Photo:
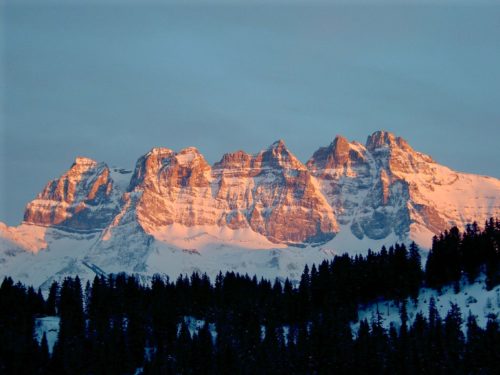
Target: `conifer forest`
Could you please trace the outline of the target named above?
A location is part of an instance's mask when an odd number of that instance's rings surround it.
[[[418,299],[421,288],[441,289],[451,285],[458,290],[464,283],[473,283],[482,274],[486,279],[486,288],[491,289],[500,284],[500,221],[490,218],[482,229],[474,222],[462,232],[456,227],[435,237],[426,261],[422,262],[420,249],[413,243],[408,246],[400,244],[361,256],[342,255],[304,269],[299,284],[286,280],[269,280],[228,272],[211,280],[204,274],[181,275],[175,281],[157,274],[148,283],[126,274],[98,276],[91,282],[84,283],[77,277],[54,282],[46,294],[8,278],[2,281],[0,289],[0,374],[13,374],[500,374],[500,330],[498,316],[491,315],[484,327],[478,324],[477,317],[451,303],[446,313],[440,313],[433,298],[429,301],[427,314],[419,313],[410,321],[407,310]],[[355,330],[352,325],[358,318],[358,308],[384,300],[395,300],[399,307],[400,322],[385,328],[379,315],[361,321]],[[39,341],[35,335],[35,321],[43,316],[57,316],[60,320],[56,343],[51,348],[45,334]]]

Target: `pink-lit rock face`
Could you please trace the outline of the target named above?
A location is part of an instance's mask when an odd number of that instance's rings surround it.
[[[276,244],[297,244],[326,242],[340,231],[348,231],[355,238],[382,239],[386,238],[413,239],[429,239],[435,234],[454,225],[462,226],[469,222],[500,215],[500,180],[456,172],[435,162],[427,155],[417,152],[403,139],[385,131],[378,131],[369,136],[365,144],[350,141],[338,135],[330,145],[318,149],[305,166],[296,158],[281,140],[255,155],[239,151],[226,154],[211,167],[199,151],[192,147],[176,152],[166,148],[155,148],[138,160],[134,172],[108,168],[105,164],[79,157],[68,171],[59,178],[50,182],[36,198],[26,206],[25,219],[27,223],[73,230],[100,231],[107,227],[102,240],[108,240],[122,225],[130,225],[145,236],[137,243],[144,243],[151,236],[162,236],[162,241],[168,241],[168,236],[191,231],[189,227],[212,233],[219,231],[240,230]]]
[[[239,151],[226,154],[211,167],[197,149],[189,148],[176,152],[166,148],[155,148],[138,160],[134,172],[79,157],[67,172],[47,185],[37,198],[27,205],[24,223],[14,228],[0,224],[0,274],[13,276],[48,289],[53,280],[76,274],[92,278],[101,273],[130,272],[147,278],[158,272],[175,277],[180,273],[207,272],[216,275],[221,269],[298,280],[305,263],[317,262],[345,250],[353,254],[397,242],[415,240],[422,249],[429,249],[433,235],[454,225],[461,227],[470,222],[500,216],[500,179],[460,173],[438,164],[429,157],[412,149],[406,141],[387,132],[376,132],[363,144],[337,136],[330,145],[320,148],[304,166],[280,140],[256,155]],[[305,248],[293,249],[289,245]]]
[[[152,229],[153,227],[170,225],[176,223],[188,226],[199,225],[217,225],[214,203],[210,186],[210,166],[196,148],[188,148],[176,153],[167,149],[154,149],[139,159],[129,189],[141,194],[136,207],[138,220],[146,228]]]
[[[366,149],[378,159],[383,160],[392,171],[406,173],[417,173],[430,171],[428,163],[435,164],[434,160],[430,156],[414,151],[404,139],[395,136],[391,133],[383,131],[377,131],[367,138]]]
[[[226,201],[229,208],[237,212],[239,217],[245,220],[237,220],[242,225],[248,225],[255,231],[268,237],[271,241],[297,243],[312,241],[323,241],[332,237],[339,230],[332,210],[318,188],[307,168],[288,150],[283,141],[280,140],[256,155],[246,154],[240,151],[224,155],[221,161],[214,165],[213,173],[214,179],[218,181],[217,198]]]
[[[78,157],[68,171],[59,178],[49,182],[37,197],[27,205],[24,216],[24,222],[46,226],[54,226],[85,230],[96,230],[104,228],[112,219],[117,210],[116,204],[111,201],[113,193],[113,182],[110,177],[110,171],[106,165],[87,158]]]
[[[196,148],[185,149],[178,153],[165,149],[154,149],[139,160],[129,190],[142,193],[136,208],[138,220],[146,230],[153,231],[156,227],[180,224],[188,227],[210,225],[235,229],[249,228],[275,242],[298,243],[324,240],[333,237],[337,229],[336,222],[331,209],[314,182],[312,177],[304,165],[291,154],[283,142],[279,141],[257,155],[250,155],[241,151],[224,155],[221,161],[211,168]]]
[[[453,225],[463,226],[468,222],[499,214],[500,182],[495,179],[458,173],[438,164],[429,156],[416,151],[403,139],[385,131],[378,131],[369,136],[365,145],[338,137],[327,147],[320,148],[306,164],[320,182],[323,193],[336,213],[339,223],[349,227],[354,235],[359,238],[382,239],[393,233],[402,238],[416,238],[417,232],[431,237]]]
[[[307,166],[311,171],[316,172],[321,171],[325,172],[324,177],[327,178],[329,174],[328,171],[345,168],[360,164],[367,164],[363,153],[356,149],[351,147],[351,145],[346,138],[338,135],[328,147],[322,147],[315,152],[310,160],[308,161]]]

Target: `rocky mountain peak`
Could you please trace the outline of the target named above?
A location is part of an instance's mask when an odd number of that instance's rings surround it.
[[[410,146],[406,140],[389,132],[383,131],[377,131],[367,138],[366,148],[377,161],[380,165],[384,165],[392,172],[398,173],[399,172],[407,174],[410,173],[429,173],[428,163],[434,163],[434,161],[430,156],[416,151]]]
[[[108,224],[116,210],[112,202],[114,196],[118,194],[114,187],[114,183],[110,176],[110,171],[106,163],[100,163],[88,158],[78,157],[67,172],[57,179],[50,181],[36,198],[25,207],[24,222],[48,226],[58,226],[81,230],[93,230],[101,228]]]
[[[280,152],[287,149],[286,145],[283,139],[279,139],[271,144],[268,148],[270,150],[275,149],[273,150],[277,150],[277,152]]]
[[[306,165],[307,165],[308,169],[314,172],[320,171],[328,173],[328,171],[334,170],[338,168],[347,167],[353,164],[361,163],[365,161],[365,158],[363,154],[363,150],[351,143],[344,137],[337,135],[329,146],[319,148],[313,155]]]
[[[280,139],[269,146],[266,150],[262,151],[255,157],[257,165],[264,167],[283,169],[287,169],[306,170],[306,168],[295,156],[287,147],[283,140]]]
[[[79,166],[95,167],[98,163],[94,160],[86,157],[76,157],[72,167]]]
[[[350,143],[347,138],[344,137],[340,135],[336,135],[336,136],[331,144],[332,148],[334,148],[336,151],[337,152],[347,151],[349,149]]]
[[[427,156],[412,149],[405,140],[387,131],[378,131],[369,136],[365,145],[350,141],[339,135],[327,146],[317,150],[304,167],[281,139],[256,154],[237,151],[225,154],[212,168],[197,148],[187,147],[177,152],[163,147],[155,147],[138,159],[133,174],[121,173],[89,158],[78,157],[65,174],[49,183],[39,195],[26,208],[25,221],[31,224],[74,230],[101,230],[112,223],[118,234],[123,223],[131,223],[149,236],[169,240],[162,231],[185,230],[195,236],[201,230],[236,237],[245,232],[275,243],[288,244],[322,243],[331,240],[338,231],[347,231],[356,238],[378,240],[392,237],[404,240],[415,233],[416,224],[420,233],[437,232],[452,224],[484,218],[498,212],[499,181],[460,174],[434,162]],[[470,204],[464,205],[463,194],[468,191]]]
[[[250,168],[253,157],[253,155],[247,153],[241,150],[233,152],[224,154],[220,161],[213,165],[214,170],[239,170],[246,169]]]
[[[130,191],[134,190],[137,186],[142,185],[154,184],[159,171],[165,164],[168,164],[171,158],[175,153],[172,149],[160,147],[153,148],[147,153],[139,158],[136,164],[129,186],[127,190]]]
[[[205,169],[208,164],[203,156],[196,147],[188,147],[183,149],[179,152],[175,154],[175,158],[177,163],[182,166],[192,166],[195,164],[201,164]]]
[[[349,158],[350,149],[351,149],[349,141],[344,137],[337,135],[333,141],[325,150],[327,153],[327,159],[329,158],[335,167],[345,164],[345,163]]]
[[[168,156],[175,152],[174,151],[168,148],[164,147],[155,147],[151,149],[145,156],[157,156],[155,157],[162,156]]]
[[[159,193],[163,189],[167,187],[180,186],[208,186],[207,172],[209,175],[211,168],[201,153],[194,147],[188,147],[177,153],[172,150],[165,148],[155,148],[138,160],[128,190],[131,191],[140,186],[141,190],[148,189],[152,189]]]
[[[396,136],[392,133],[387,131],[381,130],[382,131],[377,131],[370,135],[367,139],[366,144],[366,148],[371,151],[381,148],[389,148],[397,145],[397,140]]]
[[[73,163],[70,167],[65,173],[62,177],[66,176],[67,177],[71,177],[76,180],[81,178],[82,175],[97,168],[101,169],[104,167],[106,167],[104,163],[99,163],[92,159],[85,157],[76,157]]]
[[[397,148],[407,152],[414,152],[413,148],[409,145],[407,141],[401,137],[396,137],[393,133],[386,131],[383,130],[375,132],[367,138],[366,144],[366,148],[370,151],[375,151],[378,149],[382,149],[387,148],[392,149]]]

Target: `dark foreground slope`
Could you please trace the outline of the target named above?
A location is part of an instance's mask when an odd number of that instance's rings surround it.
[[[96,277],[93,282],[83,286],[78,278],[68,278],[60,285],[54,282],[47,299],[39,292],[6,278],[0,288],[0,373],[132,374],[136,373],[173,374],[316,374],[339,373],[380,374],[418,373],[500,374],[500,330],[497,315],[491,313],[485,325],[453,303],[442,317],[434,299],[428,300],[428,312],[409,317],[407,306],[419,297],[419,289],[424,286],[441,289],[461,282],[473,282],[479,276],[486,275],[488,289],[497,288],[500,262],[500,222],[491,219],[483,231],[473,225],[464,233],[454,229],[435,238],[433,248],[425,269],[421,268],[418,247],[399,245],[363,256],[341,256],[304,270],[299,286],[230,273],[220,274],[212,283],[206,275],[182,276],[173,281],[157,276],[150,285],[143,285],[135,278],[124,274]],[[357,319],[359,306],[394,299],[400,308],[400,322],[387,328],[379,314],[361,322],[354,332],[350,324]],[[51,353],[45,334],[39,343],[34,337],[35,322],[45,315],[60,317],[58,339]]]

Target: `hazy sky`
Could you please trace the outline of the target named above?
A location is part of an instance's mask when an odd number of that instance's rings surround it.
[[[70,6],[56,3],[49,6],[22,5],[0,8],[3,37],[0,64],[3,68],[0,80],[2,110],[0,118],[0,220],[14,225],[22,219],[24,205],[42,189],[46,182],[66,171],[78,154],[132,169],[137,158],[154,146],[163,146],[178,150],[187,146],[197,146],[210,162],[218,161],[223,153],[240,149],[255,153],[281,137],[301,160],[306,161],[318,147],[329,144],[337,133],[362,142],[375,130],[386,129],[406,138],[415,149],[430,154],[439,162],[458,170],[500,177],[500,5],[424,5],[285,5],[146,5]]]

